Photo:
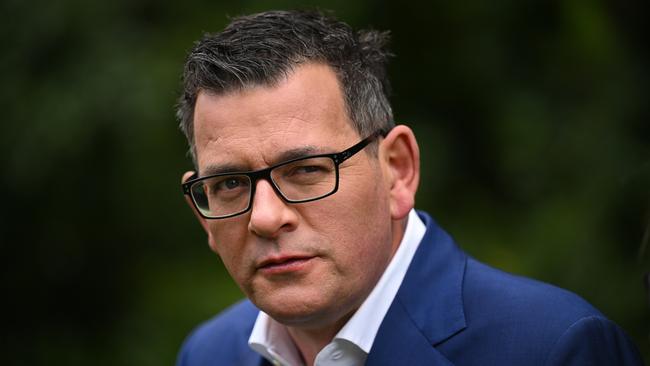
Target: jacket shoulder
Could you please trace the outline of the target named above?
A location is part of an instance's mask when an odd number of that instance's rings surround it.
[[[569,327],[555,344],[544,365],[579,365],[586,364],[598,366],[615,365],[622,365],[631,366],[644,364],[637,349],[631,344],[622,329],[608,319],[593,316],[582,318]]]
[[[463,292],[465,308],[468,317],[478,320],[487,316],[486,320],[512,322],[539,322],[545,328],[563,330],[580,318],[593,316],[604,317],[602,313],[578,295],[564,289],[532,279],[515,275],[493,268],[470,257],[467,262]]]
[[[248,339],[250,335],[259,311],[249,300],[243,300],[231,306],[213,318],[196,327],[184,341],[177,359],[177,366],[197,366],[220,365],[226,364],[231,365],[255,365],[260,363],[260,356],[253,352],[248,345]]]
[[[467,264],[463,287],[463,301],[467,327],[459,334],[442,347],[461,364],[473,364],[477,354],[483,354],[481,364],[519,364],[536,365],[572,363],[555,363],[553,359],[567,360],[564,356],[568,350],[580,350],[586,356],[577,364],[594,361],[587,355],[626,355],[635,360],[636,351],[620,328],[606,318],[602,313],[576,294],[552,285],[501,271],[479,262],[470,257]],[[473,351],[467,353],[469,341]]]

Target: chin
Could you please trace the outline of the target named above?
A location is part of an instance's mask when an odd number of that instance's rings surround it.
[[[310,301],[308,297],[303,296],[299,298],[292,299],[285,296],[279,296],[277,301],[268,301],[256,303],[259,308],[277,321],[287,326],[300,327],[316,327],[328,324],[335,321],[340,317],[338,313],[343,309],[336,304],[326,304],[322,303],[317,300]]]

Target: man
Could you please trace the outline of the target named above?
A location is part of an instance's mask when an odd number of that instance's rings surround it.
[[[563,290],[495,270],[465,255],[426,213],[412,210],[419,179],[419,149],[413,133],[406,125],[395,126],[387,96],[385,34],[374,32],[353,33],[348,26],[320,13],[278,11],[237,18],[220,34],[205,36],[190,53],[185,66],[178,116],[189,142],[196,169],[183,175],[183,190],[207,235],[210,248],[220,256],[227,270],[248,298],[198,328],[186,341],[179,356],[178,365],[398,365],[516,365],[575,364],[632,365],[641,363],[635,350],[621,330],[579,297]]]

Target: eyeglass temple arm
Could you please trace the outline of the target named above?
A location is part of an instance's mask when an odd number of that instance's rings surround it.
[[[392,128],[385,129],[381,129],[376,131],[358,143],[347,150],[337,155],[334,159],[339,163],[341,163],[349,158],[367,146],[371,142],[376,138],[380,136],[386,137]]]

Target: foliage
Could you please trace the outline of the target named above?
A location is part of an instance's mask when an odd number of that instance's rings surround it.
[[[191,166],[183,139],[174,119],[174,106],[184,54],[204,31],[219,31],[229,16],[276,8],[315,6],[330,10],[357,28],[369,26],[392,30],[394,105],[397,121],[413,126],[421,144],[424,175],[416,205],[431,212],[473,256],[501,268],[547,281],[579,293],[626,329],[649,360],[648,297],[641,278],[650,268],[650,150],[648,49],[641,35],[647,33],[646,2],[528,1],[410,3],[393,1],[323,2],[286,1],[198,2],[149,1],[84,2],[76,0],[35,3],[7,0],[0,7],[4,51],[0,59],[4,121],[0,126],[0,202],[0,241],[5,258],[3,270],[6,364],[112,365],[117,364],[159,365],[173,363],[179,344],[192,327],[242,296],[211,251],[180,194],[180,174]]]

